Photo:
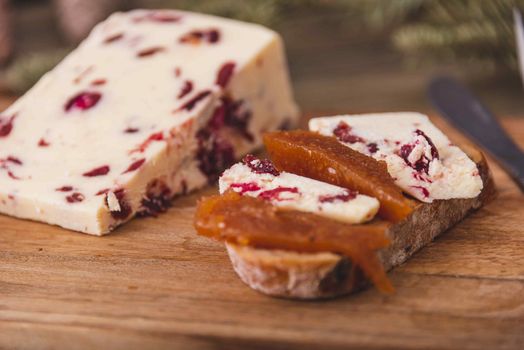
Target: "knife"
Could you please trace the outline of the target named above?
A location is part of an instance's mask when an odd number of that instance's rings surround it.
[[[457,128],[490,153],[501,166],[511,177],[519,187],[524,194],[524,153],[515,143],[504,130],[491,112],[466,88],[454,79],[447,77],[439,77],[431,80],[428,90],[429,99],[439,112]]]
[[[521,74],[523,85],[524,83],[524,27],[523,23],[522,14],[516,7],[513,10],[514,21],[515,33],[515,37],[517,50],[517,54],[519,61],[519,66]]]

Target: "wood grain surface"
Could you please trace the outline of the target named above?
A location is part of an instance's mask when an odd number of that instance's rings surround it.
[[[173,208],[158,218],[137,219],[118,229],[114,234],[100,238],[71,232],[56,227],[0,216],[0,349],[77,349],[92,348],[140,349],[187,348],[282,349],[375,348],[524,349],[524,196],[491,161],[499,194],[496,199],[419,252],[407,263],[391,272],[390,276],[397,289],[396,295],[385,296],[372,289],[348,297],[322,302],[301,302],[269,298],[246,287],[234,274],[222,245],[197,236],[191,224],[196,199],[203,194],[215,192],[213,187],[176,201]],[[519,143],[524,147],[524,119],[507,118],[504,123]],[[440,121],[435,121],[456,140],[461,138]]]

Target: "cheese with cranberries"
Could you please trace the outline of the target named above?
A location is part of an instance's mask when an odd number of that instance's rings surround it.
[[[266,200],[277,206],[290,209],[312,213],[348,223],[361,223],[371,220],[378,211],[379,203],[377,199],[340,187],[290,173],[277,171],[270,161],[258,159],[252,156],[246,156],[241,163],[237,163],[223,173],[219,180],[219,189],[221,194],[230,189],[238,193]]]
[[[210,16],[171,10],[136,10],[126,13],[117,13],[96,27],[85,41],[14,104],[0,114],[0,213],[41,221],[92,234],[104,234],[136,215],[154,215],[166,209],[173,196],[198,188],[217,179],[222,171],[245,153],[261,146],[261,132],[291,125],[297,120],[298,112],[292,96],[282,42],[278,34],[261,26]]]
[[[430,203],[434,200],[442,200],[456,198],[472,198],[478,196],[483,188],[483,184],[476,165],[460,148],[455,145],[437,128],[430,121],[427,116],[412,112],[391,113],[314,118],[309,123],[310,130],[326,135],[335,137],[343,144],[357,151],[387,163],[388,171],[395,181],[405,192],[422,201]]]

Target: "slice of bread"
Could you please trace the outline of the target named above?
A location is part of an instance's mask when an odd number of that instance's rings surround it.
[[[289,251],[258,249],[226,243],[227,250],[234,269],[242,281],[254,289],[268,295],[279,297],[301,299],[314,299],[329,298],[349,293],[360,289],[368,284],[361,270],[345,257],[330,252],[320,253],[301,253]],[[404,220],[391,226],[387,232],[391,240],[390,246],[378,252],[385,269],[388,270],[406,261],[409,257],[436,237],[459,222],[471,211],[479,208],[495,194],[494,182],[485,158],[479,150],[467,145],[460,146],[477,165],[484,185],[481,193],[477,198],[444,200],[436,201],[430,204],[420,203],[411,215]]]

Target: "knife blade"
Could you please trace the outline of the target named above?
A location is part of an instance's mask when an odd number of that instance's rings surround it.
[[[523,24],[522,13],[516,8],[513,9],[515,36],[517,50],[517,54],[519,61],[519,66],[521,74],[523,85],[524,83],[524,26]]]
[[[492,155],[501,166],[510,176],[524,194],[524,154],[501,126],[493,114],[466,88],[457,81],[448,77],[439,77],[432,80],[429,85],[428,92],[429,99],[439,112],[457,128]]]

